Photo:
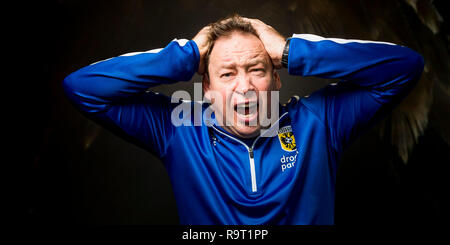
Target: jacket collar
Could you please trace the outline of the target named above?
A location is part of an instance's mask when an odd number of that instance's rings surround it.
[[[288,113],[285,107],[280,105],[280,106],[279,110],[280,114],[279,118],[273,123],[269,129],[265,129],[257,138],[270,138],[275,136],[278,135],[278,129],[279,129],[281,125],[285,125],[287,120],[289,119]],[[206,126],[214,131],[219,131],[219,134],[223,135],[226,139],[234,142],[239,141],[246,141],[246,140],[239,137],[230,133],[222,128],[218,123],[215,117],[215,113],[213,112],[212,111],[211,118],[205,120]]]

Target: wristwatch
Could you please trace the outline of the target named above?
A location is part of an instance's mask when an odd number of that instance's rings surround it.
[[[289,51],[289,47],[291,39],[292,38],[288,38],[286,41],[286,43],[283,50],[282,56],[281,63],[283,67],[288,68],[288,63]]]

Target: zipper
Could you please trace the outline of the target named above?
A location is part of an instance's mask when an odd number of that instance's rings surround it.
[[[256,175],[255,171],[254,154],[253,149],[256,142],[259,138],[261,136],[258,136],[255,140],[252,145],[252,147],[248,147],[245,143],[238,139],[223,132],[218,129],[213,125],[211,125],[216,131],[238,142],[244,146],[247,149],[249,157],[250,170],[251,178],[252,192],[257,192]]]
[[[256,174],[255,169],[254,152],[254,148],[256,144],[256,143],[261,136],[260,134],[253,142],[251,147],[248,147],[247,144],[236,138],[223,132],[218,129],[213,125],[211,125],[211,127],[221,134],[226,136],[232,139],[241,144],[247,149],[249,157],[249,161],[251,178],[252,192],[257,192]],[[279,118],[274,125],[280,121],[287,113],[287,112],[280,117]]]
[[[247,151],[249,151],[250,167],[251,174],[252,192],[256,192],[257,191],[256,178],[255,167],[254,158],[253,147],[252,147]],[[255,141],[256,143],[256,140]]]

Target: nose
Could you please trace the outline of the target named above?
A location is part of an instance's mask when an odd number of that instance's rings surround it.
[[[240,76],[238,76],[236,87],[235,90],[236,93],[243,95],[249,91],[254,91],[255,88],[254,87],[251,80],[250,76],[244,74]]]

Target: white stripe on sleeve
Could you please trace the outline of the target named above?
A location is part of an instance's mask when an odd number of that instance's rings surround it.
[[[351,39],[331,38],[325,38],[317,35],[311,34],[293,34],[292,37],[295,38],[299,38],[310,41],[315,42],[327,40],[335,42],[340,44],[344,44],[353,42],[362,43],[375,43],[392,45],[396,45],[397,44],[387,42],[373,41],[363,40]]]

